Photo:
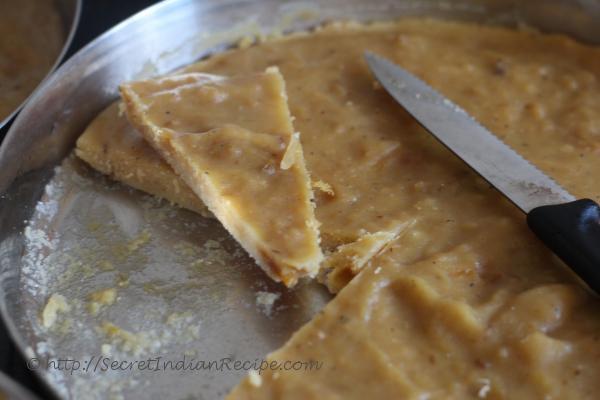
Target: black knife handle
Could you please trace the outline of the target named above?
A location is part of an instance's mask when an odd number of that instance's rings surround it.
[[[527,222],[531,230],[583,280],[597,293],[600,293],[600,207],[595,201],[584,199],[562,204],[539,207],[531,210],[527,216]]]

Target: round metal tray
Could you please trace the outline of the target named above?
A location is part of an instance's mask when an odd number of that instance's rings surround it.
[[[56,0],[56,5],[62,18],[65,35],[65,40],[60,53],[58,55],[55,62],[48,71],[46,78],[58,67],[64,58],[69,47],[74,37],[78,25],[81,12],[82,0]],[[0,129],[8,123],[22,108],[28,99],[24,99],[21,103],[13,112],[0,121]]]
[[[210,361],[259,359],[280,346],[331,298],[324,289],[315,284],[306,284],[289,291],[269,281],[215,221],[207,220],[101,177],[71,158],[55,169],[69,153],[78,135],[102,108],[118,97],[117,87],[121,82],[168,72],[232,45],[241,36],[277,30],[299,31],[331,19],[388,20],[407,15],[423,15],[498,23],[522,22],[547,30],[567,32],[585,41],[600,40],[600,3],[596,1],[473,1],[313,0],[309,1],[173,0],[153,6],[112,29],[81,50],[42,85],[16,119],[0,151],[0,310],[11,334],[30,365],[60,398],[222,398],[246,372],[220,368],[194,370],[142,371],[138,368],[113,371],[98,371],[98,360],[137,361],[160,357],[172,361]],[[64,295],[69,307],[49,329],[44,327],[39,316],[52,293]],[[117,301],[93,315],[88,308],[90,292],[106,288],[117,288]],[[71,360],[69,367],[57,368],[60,359]]]

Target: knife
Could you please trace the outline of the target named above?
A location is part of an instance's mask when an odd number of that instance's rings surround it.
[[[578,200],[496,137],[458,106],[407,71],[380,56],[367,52],[365,58],[375,77],[394,99],[399,103],[430,133],[509,199],[527,215],[527,221],[529,228],[594,291],[600,294],[600,206],[590,199]]]

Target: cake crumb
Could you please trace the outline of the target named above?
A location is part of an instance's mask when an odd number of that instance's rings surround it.
[[[143,230],[139,236],[131,241],[127,244],[127,250],[132,253],[136,251],[141,247],[149,242],[151,238],[150,232],[147,230]]]
[[[115,302],[116,298],[116,288],[108,288],[94,292],[89,295],[88,311],[93,315],[96,315],[103,306],[111,305]]]
[[[263,310],[264,314],[270,317],[272,313],[274,304],[279,298],[281,294],[263,291],[259,291],[256,295],[256,302],[257,306]]]
[[[120,273],[117,277],[116,282],[117,286],[122,287],[122,288],[125,287],[125,288],[129,286],[129,277],[126,275],[122,273]]]
[[[120,346],[122,351],[136,355],[139,355],[153,346],[147,335],[143,332],[139,333],[132,333],[113,324],[105,321],[100,325],[100,331],[104,333],[108,339],[112,339],[112,346]]]
[[[70,309],[70,307],[66,300],[64,296],[55,293],[50,296],[47,303],[42,312],[42,323],[45,328],[50,328],[56,322],[57,318],[59,312],[68,312]]]
[[[260,387],[262,384],[262,378],[255,370],[251,370],[248,375],[249,382],[251,386],[256,387]]]
[[[101,347],[101,351],[102,355],[107,356],[111,356],[112,354],[112,346],[108,344],[103,344]]]

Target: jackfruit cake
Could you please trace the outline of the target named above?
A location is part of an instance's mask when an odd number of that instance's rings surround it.
[[[283,78],[276,68],[269,68],[265,72],[228,78],[199,73],[191,73],[123,84],[121,90],[129,119],[146,140],[173,168],[225,227],[271,277],[292,287],[300,277],[316,275],[323,257],[319,244],[318,223],[315,218],[311,180],[305,166],[299,134],[294,132],[287,103]]]
[[[318,277],[338,295],[283,346],[266,357],[274,367],[252,372],[230,393],[229,399],[340,399],[389,398],[426,399],[595,399],[600,389],[600,303],[527,228],[524,215],[420,127],[376,82],[362,56],[366,50],[382,55],[415,74],[473,115],[477,120],[577,196],[600,200],[598,135],[600,131],[600,49],[561,35],[540,33],[532,30],[409,17],[392,23],[334,23],[305,34],[286,36],[219,53],[174,73],[181,78],[158,78],[159,85],[198,85],[196,74],[212,74],[227,80],[263,73],[268,67],[277,66],[286,84],[287,102],[313,189],[324,257]],[[119,117],[116,105],[104,113],[103,140],[117,143],[126,132],[153,140],[144,130],[151,124],[130,117],[138,132]],[[182,125],[165,126],[167,116],[153,119],[156,132],[170,132],[180,149],[191,150],[195,142],[176,132],[201,131]],[[237,117],[233,114],[214,134],[237,138],[260,130],[252,126],[227,131]],[[169,162],[158,181],[179,180],[182,186],[188,171]],[[101,157],[102,146],[90,146],[84,158]],[[144,157],[170,158],[154,150],[144,153]],[[177,97],[166,92],[159,109]],[[112,174],[120,181],[128,168]],[[185,202],[171,195],[170,199],[189,208]],[[149,193],[166,196],[148,186]],[[109,145],[106,158],[116,149]],[[135,173],[129,180],[135,186]]]

